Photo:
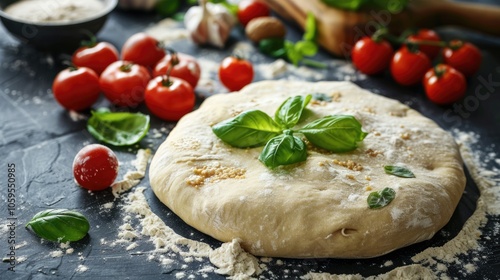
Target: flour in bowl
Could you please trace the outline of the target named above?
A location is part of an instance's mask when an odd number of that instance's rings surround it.
[[[4,12],[9,15],[20,20],[38,23],[61,23],[81,20],[93,17],[102,11],[106,7],[102,1],[96,0],[77,1],[73,0],[22,0],[7,6]]]

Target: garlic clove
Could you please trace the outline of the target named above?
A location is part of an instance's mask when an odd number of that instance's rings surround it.
[[[201,6],[192,7],[186,12],[184,21],[186,28],[189,32],[194,42],[201,45],[207,44],[222,48],[227,40],[229,36],[231,29],[237,21],[224,6],[217,4],[207,3],[203,0],[201,2]]]

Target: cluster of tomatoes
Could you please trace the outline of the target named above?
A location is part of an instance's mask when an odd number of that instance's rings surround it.
[[[423,83],[427,97],[435,103],[443,105],[455,102],[463,97],[467,88],[466,79],[476,73],[481,63],[481,54],[478,48],[471,43],[455,40],[448,42],[442,41],[436,32],[426,29],[421,29],[416,33],[401,39],[395,39],[389,34],[380,33],[370,37],[364,37],[356,43],[351,53],[353,63],[358,70],[369,75],[380,73],[389,68],[392,76],[397,83],[407,86]],[[400,49],[395,52],[390,42],[401,45]],[[441,62],[434,66],[431,62],[435,60]]]
[[[117,49],[108,42],[93,43],[81,47],[75,51],[72,57],[72,66],[62,71],[56,76],[52,87],[55,99],[65,108],[69,110],[80,111],[91,107],[97,100],[101,92],[112,103],[118,106],[135,107],[144,101],[150,112],[163,120],[176,121],[192,110],[195,104],[195,96],[194,89],[197,85],[200,78],[201,70],[199,65],[195,58],[186,54],[164,49],[156,39],[144,33],[137,33],[126,41],[121,50],[121,60]],[[222,62],[219,69],[219,76],[222,83],[229,89],[233,91],[238,90],[252,81],[253,77],[253,67],[249,61],[235,57],[227,57]]]

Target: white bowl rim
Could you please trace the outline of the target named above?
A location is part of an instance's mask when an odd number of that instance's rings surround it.
[[[95,15],[80,20],[76,20],[65,22],[36,22],[19,19],[20,18],[10,16],[10,15],[4,12],[2,8],[0,8],[0,16],[15,22],[36,26],[47,27],[60,27],[76,25],[92,21],[107,15],[117,6],[119,0],[99,0],[105,3],[105,7],[102,12],[98,13]]]

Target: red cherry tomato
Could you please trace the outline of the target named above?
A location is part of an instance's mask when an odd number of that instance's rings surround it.
[[[131,36],[125,43],[122,48],[122,60],[129,61],[148,67],[152,68],[157,62],[165,56],[165,52],[158,41],[154,38],[144,33],[138,33]]]
[[[443,54],[444,58],[444,62],[459,71],[466,76],[471,76],[476,73],[479,69],[481,62],[482,56],[480,51],[477,47],[470,43],[465,42],[458,40],[454,40],[449,43],[449,47],[445,48]]]
[[[117,176],[119,168],[118,160],[114,152],[107,147],[99,144],[92,144],[86,146],[79,151],[75,157],[73,163],[73,173],[76,183],[82,187],[89,190],[96,191],[103,190],[109,187],[113,183]]]
[[[375,74],[381,72],[386,69],[389,65],[394,51],[391,45],[387,41],[383,40],[379,42],[374,41],[371,37],[365,37],[356,42],[351,53],[353,63],[357,69],[363,73],[370,75]]]
[[[267,4],[261,1],[255,0],[244,0],[239,2],[237,15],[240,22],[243,26],[247,26],[248,22],[255,18],[269,16],[270,14],[270,10]]]
[[[466,81],[464,76],[460,72],[449,66],[444,64],[440,64],[432,68],[425,74],[423,82],[426,94],[429,99],[435,103],[443,105],[452,103],[457,101],[465,95],[466,87]]]
[[[106,97],[109,101],[119,106],[127,106],[132,107],[137,105],[144,100],[144,92],[150,79],[149,71],[143,66],[125,61],[117,61],[108,66],[101,75],[99,80],[100,86]]]
[[[250,83],[253,79],[254,73],[252,64],[248,61],[244,59],[232,56],[225,58],[222,62],[219,68],[218,75],[219,73],[219,78],[223,85],[231,91],[237,91]]]
[[[396,82],[402,85],[414,85],[421,82],[427,70],[432,67],[430,59],[421,51],[411,52],[407,47],[403,47],[396,52],[392,60],[390,68],[391,68],[391,73]]]
[[[119,59],[119,55],[117,49],[112,45],[103,41],[92,46],[84,46],[77,49],[74,53],[72,57],[72,62],[75,66],[82,67],[87,67],[92,69],[99,75],[104,71],[107,66]]]
[[[173,67],[170,71],[170,77],[176,77],[182,79],[186,81],[194,88],[195,88],[199,80],[201,72],[200,67],[195,58],[186,54],[178,53],[172,54],[168,53],[165,57],[160,60],[154,69],[153,76],[155,77],[159,76],[166,75],[168,71],[171,66],[172,59],[177,60],[176,64]]]
[[[437,33],[432,30],[428,29],[420,29],[417,33],[409,36],[408,39],[411,42],[428,41],[437,42],[441,41],[441,39]],[[431,60],[435,58],[439,53],[441,49],[441,47],[437,46],[426,45],[422,44],[423,45],[419,45],[419,50],[428,56]]]
[[[167,76],[158,76],[150,81],[145,92],[145,102],[149,110],[156,116],[164,120],[171,121],[176,121],[186,114],[192,111],[195,104],[195,95],[193,89],[187,81],[177,78],[171,77],[167,80]]]
[[[59,73],[54,80],[52,88],[55,99],[61,106],[68,110],[80,111],[91,107],[98,99],[100,91],[99,82],[99,78],[93,70],[85,67],[75,68],[71,67],[64,70]]]

